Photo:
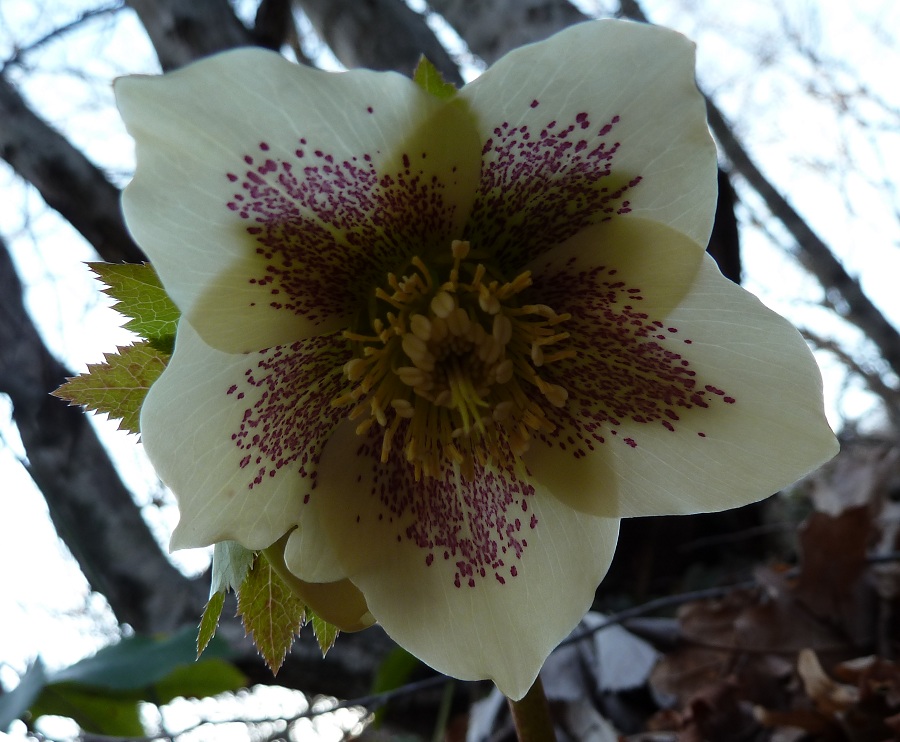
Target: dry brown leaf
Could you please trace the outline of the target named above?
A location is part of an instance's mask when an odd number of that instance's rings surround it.
[[[835,682],[825,672],[813,650],[805,649],[799,653],[797,669],[807,694],[820,712],[829,716],[844,712],[851,707],[857,704],[859,700],[859,693],[856,687]]]

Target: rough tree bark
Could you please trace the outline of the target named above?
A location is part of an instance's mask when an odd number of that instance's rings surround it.
[[[348,67],[365,67],[381,70],[393,70],[410,76],[423,54],[437,67],[448,81],[458,84],[462,82],[457,66],[421,16],[396,0],[298,0],[299,4],[318,32],[341,62]]]
[[[148,34],[157,53],[163,70],[169,70],[182,66],[198,58],[238,46],[254,44],[255,40],[253,35],[237,18],[227,0],[194,0],[190,3],[177,0],[128,0],[127,4],[135,11]]]
[[[590,18],[566,0],[491,0],[475,2],[468,0],[431,0],[429,5],[449,23],[466,42],[470,49],[487,63],[491,64],[509,51],[522,45],[544,39],[561,29]]]

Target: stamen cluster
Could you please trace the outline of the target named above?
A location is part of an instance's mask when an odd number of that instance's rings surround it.
[[[574,351],[556,347],[570,336],[558,327],[570,317],[541,304],[519,304],[520,294],[532,284],[528,270],[508,282],[493,276],[484,263],[470,260],[470,243],[454,239],[451,246],[452,263],[443,262],[447,280],[437,282],[440,264],[429,266],[418,256],[411,258],[409,275],[387,274],[387,288],[376,288],[374,310],[366,319],[373,333],[345,331],[344,336],[354,344],[356,355],[343,368],[351,387],[333,402],[338,406],[353,405],[349,418],[364,418],[355,431],[362,436],[376,423],[383,428],[381,459],[385,464],[398,437],[406,459],[414,466],[416,479],[441,476],[446,466],[456,464],[465,477],[473,478],[476,463],[484,467],[491,461],[506,467],[527,450],[532,434],[556,429],[546,415],[544,401],[561,408],[569,396],[562,386],[545,380],[538,371],[543,367],[574,355]]]

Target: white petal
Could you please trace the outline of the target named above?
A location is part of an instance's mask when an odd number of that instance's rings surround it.
[[[398,74],[361,71],[333,74],[296,65],[269,51],[243,49],[218,55],[162,77],[127,77],[116,81],[117,104],[137,145],[137,171],[122,200],[128,226],[157,269],[169,293],[208,344],[230,352],[246,352],[341,328],[390,270],[399,270],[412,250],[458,237],[472,200],[479,167],[479,140],[462,101],[441,102]]]
[[[694,45],[676,32],[644,24],[607,20],[576,25],[542,42],[511,52],[460,93],[470,102],[481,123],[486,164],[467,239],[497,249],[504,268],[517,267],[590,224],[629,213],[667,224],[705,245],[711,229],[716,197],[716,152],[707,127],[704,102],[694,83]]]
[[[539,487],[534,489],[508,475],[480,472],[474,482],[441,483],[427,479],[415,484],[409,466],[398,457],[386,466],[376,464],[381,441],[360,439],[347,424],[340,426],[327,445],[321,461],[320,491],[309,507],[319,511],[322,527],[305,545],[313,553],[332,548],[364,595],[372,615],[400,645],[439,671],[465,680],[491,678],[505,695],[518,700],[527,692],[548,654],[584,616],[613,555],[618,529],[617,519],[596,518],[571,509]]]
[[[318,452],[336,422],[330,401],[341,387],[339,351],[329,344],[330,338],[316,338],[264,352],[243,355],[222,353],[205,344],[188,321],[180,321],[174,356],[158,381],[151,387],[141,413],[141,435],[146,450],[163,482],[173,490],[182,516],[170,542],[173,549],[202,546],[231,539],[250,549],[266,548],[301,521],[304,500],[315,488]]]
[[[743,289],[722,276],[708,255],[698,265],[696,243],[662,226],[630,219],[588,231],[554,254],[534,285],[541,300],[574,316],[566,325],[578,358],[558,364],[553,380],[569,390],[568,406],[558,414],[559,430],[531,447],[525,459],[533,475],[566,503],[597,515],[619,517],[719,511],[761,499],[794,482],[835,454],[838,445],[824,417],[821,378],[813,357],[797,330]],[[612,247],[592,251],[588,244],[593,238]]]

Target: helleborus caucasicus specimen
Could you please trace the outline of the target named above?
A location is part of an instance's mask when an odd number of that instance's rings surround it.
[[[335,74],[299,67],[273,53],[248,49],[225,53],[165,76],[123,78],[116,85],[119,106],[137,147],[137,171],[123,198],[127,222],[181,313],[173,357],[142,406],[141,431],[147,453],[180,502],[181,519],[170,544],[176,549],[229,541],[260,551],[296,581],[298,592],[319,617],[352,630],[378,621],[396,641],[433,667],[462,679],[490,678],[513,700],[525,694],[549,652],[584,615],[612,557],[620,517],[714,511],[758,501],[832,457],[837,444],[824,418],[819,373],[798,331],[720,274],[704,252],[716,199],[716,155],[694,79],[693,46],[676,32],[607,20],[586,24],[510,54],[455,95],[436,95],[398,74],[357,71]]]

